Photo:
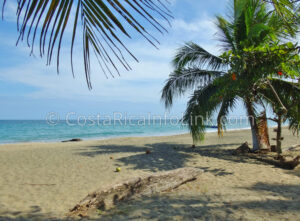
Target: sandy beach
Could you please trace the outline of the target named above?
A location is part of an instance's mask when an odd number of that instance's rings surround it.
[[[141,220],[145,219],[158,220],[300,220],[300,168],[298,167],[293,171],[284,170],[258,161],[241,156],[233,156],[231,152],[244,142],[252,140],[249,130],[227,132],[220,139],[215,132],[207,134],[206,140],[195,148],[191,148],[192,140],[190,135],[183,135],[160,137],[123,138],[95,141],[86,141],[74,143],[33,143],[0,145],[0,220],[66,220],[65,214],[75,205],[89,193],[97,189],[121,182],[132,177],[184,167],[194,167],[202,169],[204,172],[196,181],[185,184],[174,191],[150,197],[122,203],[116,208],[103,214],[102,220]],[[285,129],[283,147],[287,148],[300,143],[300,140]],[[117,166],[121,168],[121,173],[114,172]],[[300,150],[292,152],[293,155],[300,155]],[[151,154],[145,154],[145,150],[150,150]]]

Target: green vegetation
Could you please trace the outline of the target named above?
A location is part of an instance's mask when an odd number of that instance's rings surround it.
[[[259,106],[265,109],[265,104],[271,103],[275,113],[283,115],[285,119],[289,119],[291,126],[295,131],[299,131],[299,108],[293,105],[298,97],[279,96],[279,91],[291,89],[294,93],[289,95],[297,94],[299,90],[299,68],[300,64],[299,49],[297,45],[289,41],[297,30],[297,24],[286,24],[286,20],[275,11],[270,11],[267,3],[259,0],[233,0],[231,17],[227,19],[221,16],[217,16],[217,24],[224,53],[218,56],[213,55],[196,44],[188,43],[178,51],[173,61],[174,70],[163,89],[162,98],[166,107],[171,107],[174,97],[182,96],[192,89],[194,91],[188,103],[183,121],[187,123],[195,141],[203,140],[205,131],[205,118],[211,118],[215,112],[219,112],[217,119],[219,134],[222,134],[226,123],[226,117],[239,100],[243,102],[247,111],[251,127],[252,134],[253,150],[261,149],[263,142],[263,136],[259,130],[259,119],[265,112],[259,113]],[[290,106],[294,107],[288,110]]]
[[[287,28],[287,31],[294,36],[295,36],[297,32],[292,28],[296,25],[300,25],[300,18],[299,14],[300,12],[300,8],[299,6],[300,0],[261,0],[263,1],[270,4],[272,7],[275,13],[282,18]]]

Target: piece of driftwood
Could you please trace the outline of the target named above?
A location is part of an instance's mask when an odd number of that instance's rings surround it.
[[[78,142],[82,141],[82,139],[76,138],[73,139],[61,141],[64,142]]]
[[[292,170],[296,168],[300,163],[300,156],[298,156],[292,160],[286,160],[284,156],[280,155],[275,157],[273,157],[266,155],[248,154],[247,156],[250,158],[272,165],[273,165],[280,168],[288,170]]]
[[[285,169],[292,170],[297,167],[300,163],[300,156],[298,156],[292,160],[288,161],[281,155],[280,155],[277,157],[279,161],[277,164],[277,166],[282,168]]]
[[[103,189],[98,190],[90,194],[85,198],[71,210],[68,216],[87,216],[90,210],[100,209],[101,210],[105,210],[113,208],[116,204],[122,201],[141,196],[150,196],[158,193],[172,190],[188,182],[195,180],[203,171],[199,169],[195,168],[182,168],[165,172],[161,172],[148,176],[135,178],[125,182]]]
[[[246,154],[251,152],[251,150],[248,144],[248,142],[246,142],[241,145],[241,146],[234,150],[232,154],[235,155]]]

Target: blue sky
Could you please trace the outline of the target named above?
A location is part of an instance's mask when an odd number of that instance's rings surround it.
[[[127,46],[141,62],[137,63],[128,57],[133,70],[128,72],[121,69],[121,77],[106,79],[94,59],[92,62],[93,69],[92,76],[93,90],[88,90],[85,81],[83,67],[79,65],[81,61],[81,42],[76,42],[75,59],[75,68],[76,76],[74,80],[71,73],[69,58],[69,44],[63,45],[60,74],[57,75],[55,63],[47,67],[45,60],[37,56],[29,56],[30,50],[23,42],[17,48],[15,45],[18,35],[16,27],[15,9],[14,0],[8,0],[4,21],[0,21],[0,119],[44,119],[48,112],[56,112],[62,115],[68,112],[74,112],[87,115],[96,114],[110,114],[114,112],[120,112],[132,114],[141,114],[145,113],[162,114],[166,111],[160,100],[160,93],[165,81],[172,70],[170,62],[177,48],[181,46],[184,42],[193,41],[199,44],[214,54],[219,52],[215,34],[216,30],[214,26],[214,16],[218,14],[226,14],[228,0],[173,0],[170,7],[175,18],[171,21],[172,27],[168,29],[170,34],[161,35],[153,29],[149,29],[159,40],[161,44],[158,51],[140,36],[136,36],[131,40],[125,40]],[[170,114],[180,115],[184,110],[186,101],[189,95],[184,98],[177,100]],[[65,37],[71,37],[68,30]]]

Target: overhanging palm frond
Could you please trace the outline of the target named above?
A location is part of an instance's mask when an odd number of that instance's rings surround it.
[[[222,59],[214,55],[213,55],[198,45],[194,43],[190,42],[191,43],[186,43],[184,46],[179,49],[172,62],[175,69],[180,69],[191,66],[196,66],[199,68],[209,68],[213,70],[217,70],[221,68],[226,68],[227,66],[228,65],[224,64]]]
[[[60,52],[66,27],[69,25],[73,26],[73,32],[70,40],[71,48],[71,63],[73,75],[73,56],[72,58],[74,44],[77,33],[79,18],[82,22],[84,64],[87,83],[89,88],[91,88],[90,73],[90,51],[94,52],[105,75],[109,74],[119,73],[116,63],[117,61],[127,70],[131,69],[124,57],[123,53],[126,52],[133,58],[138,61],[134,56],[127,48],[120,38],[120,33],[125,36],[130,37],[127,27],[140,34],[151,44],[156,47],[158,43],[157,39],[147,31],[141,20],[148,22],[156,30],[161,33],[167,32],[166,29],[156,17],[160,17],[168,22],[172,16],[165,3],[168,0],[149,0],[145,1],[127,0],[122,1],[116,0],[41,0],[18,0],[17,17],[18,25],[18,29],[20,33],[18,41],[26,39],[28,46],[32,48],[31,51],[33,53],[35,41],[39,41],[40,56],[47,56],[47,65],[51,64],[54,49],[57,49],[57,70],[59,70]],[[6,0],[4,0],[3,7],[4,8]],[[140,18],[138,22],[137,14]]]
[[[169,77],[162,91],[162,96],[161,98],[167,108],[171,107],[173,102],[174,97],[182,96],[187,90],[191,90],[195,88],[196,87],[203,87],[212,81],[214,78],[222,76],[225,72],[219,71],[215,71],[203,70],[196,67],[192,68],[187,68],[174,71]]]
[[[218,131],[219,136],[222,135],[223,135],[223,131],[226,130],[226,126],[225,125],[227,121],[227,115],[229,114],[230,110],[233,110],[236,104],[237,100],[237,98],[235,97],[225,97],[221,99],[222,101],[222,102],[218,115],[217,119]]]
[[[203,88],[199,90],[194,91],[194,93],[188,102],[186,111],[183,118],[183,122],[187,124],[192,135],[194,141],[199,141],[203,140],[206,128],[205,124],[208,119],[209,121],[213,114],[221,104],[221,100],[216,98],[214,95],[220,92],[222,88],[212,83]]]

